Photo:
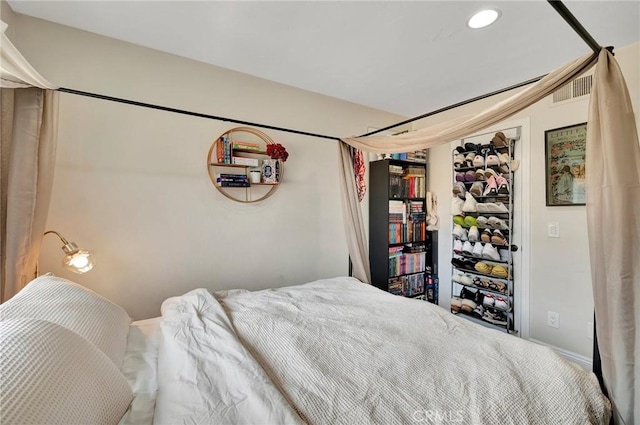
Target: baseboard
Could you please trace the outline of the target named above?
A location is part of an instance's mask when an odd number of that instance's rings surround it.
[[[593,366],[592,359],[567,350],[562,349],[558,347],[543,342],[532,338],[527,339],[531,342],[548,347],[552,349],[564,357],[568,360],[578,365],[586,371],[591,372]]]

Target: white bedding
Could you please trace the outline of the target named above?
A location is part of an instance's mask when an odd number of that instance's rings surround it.
[[[131,323],[121,370],[130,384],[134,397],[131,406],[118,425],[149,425],[153,423],[156,395],[158,387],[157,380],[157,362],[160,337],[160,328],[161,318],[154,318]]]
[[[601,393],[595,376],[566,361],[549,349],[469,322],[427,302],[394,296],[350,278],[335,278],[299,286],[254,292],[230,291],[213,295],[202,289],[166,301],[163,305],[162,341],[159,352],[158,394],[155,413],[155,424],[195,424],[206,423],[277,424],[305,422],[315,424],[357,423],[378,423],[569,424],[607,423],[610,413],[609,402]]]

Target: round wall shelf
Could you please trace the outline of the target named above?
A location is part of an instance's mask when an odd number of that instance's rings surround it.
[[[235,127],[221,134],[212,144],[207,155],[207,169],[212,183],[216,189],[226,197],[234,201],[244,203],[252,203],[266,199],[275,193],[283,179],[284,169],[282,161],[278,160],[271,160],[267,153],[267,145],[276,144],[269,136],[258,130],[248,127]],[[256,172],[260,173],[259,181],[252,181],[251,173],[257,176]],[[266,167],[263,173],[264,160],[269,160],[270,168]]]

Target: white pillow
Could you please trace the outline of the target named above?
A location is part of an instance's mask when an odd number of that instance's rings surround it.
[[[16,318],[31,318],[45,320],[59,324],[81,335],[92,343],[112,360],[120,370],[126,346],[127,337],[131,320],[125,310],[103,297],[79,285],[65,279],[51,275],[43,275],[33,280],[15,296],[0,306],[0,320],[4,320]]]
[[[129,383],[109,358],[88,341],[70,330],[51,322],[27,318],[0,321],[0,375],[2,379],[0,385],[0,398],[2,402],[2,424],[65,424],[117,424],[126,411],[133,397]]]

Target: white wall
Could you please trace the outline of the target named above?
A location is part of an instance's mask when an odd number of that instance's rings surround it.
[[[554,105],[550,96],[508,120],[530,119],[530,176],[524,176],[520,170],[515,178],[522,179],[527,178],[529,182],[530,230],[531,242],[529,247],[522,246],[522,255],[528,255],[530,260],[530,299],[522,301],[529,302],[531,338],[588,358],[592,356],[592,339],[588,339],[588,322],[593,322],[593,306],[586,222],[585,206],[545,207],[544,131],[587,121],[588,97],[579,98],[565,103]],[[437,194],[439,201],[439,213],[444,224],[439,234],[440,303],[444,308],[449,308],[451,269],[450,263],[451,237],[449,232],[451,189],[452,185],[451,146],[444,145],[430,150],[429,188]],[[638,124],[640,124],[640,42],[630,46],[615,48],[615,56],[623,71],[631,96]],[[516,90],[443,113],[414,123],[414,128],[422,128],[434,122],[444,121],[479,111],[517,92]],[[556,329],[546,325],[547,311],[560,312],[560,327]],[[559,222],[561,238],[557,239],[547,238],[547,226],[549,222]]]
[[[60,97],[59,136],[53,192],[47,228],[57,230],[80,245],[94,249],[98,267],[84,275],[71,275],[60,268],[61,246],[53,236],[45,237],[40,263],[41,272],[50,271],[72,279],[121,304],[135,320],[158,315],[162,300],[198,287],[213,289],[239,288],[256,289],[295,284],[348,273],[348,259],[341,213],[337,170],[337,142],[265,130],[273,138],[284,145],[290,153],[283,184],[273,196],[261,203],[245,205],[228,200],[211,185],[205,164],[207,152],[213,140],[234,124],[168,113],[62,93]],[[199,112],[337,136],[362,134],[370,127],[380,127],[400,121],[402,117],[104,37],[22,15],[16,14],[16,46],[43,76],[59,86]]]

